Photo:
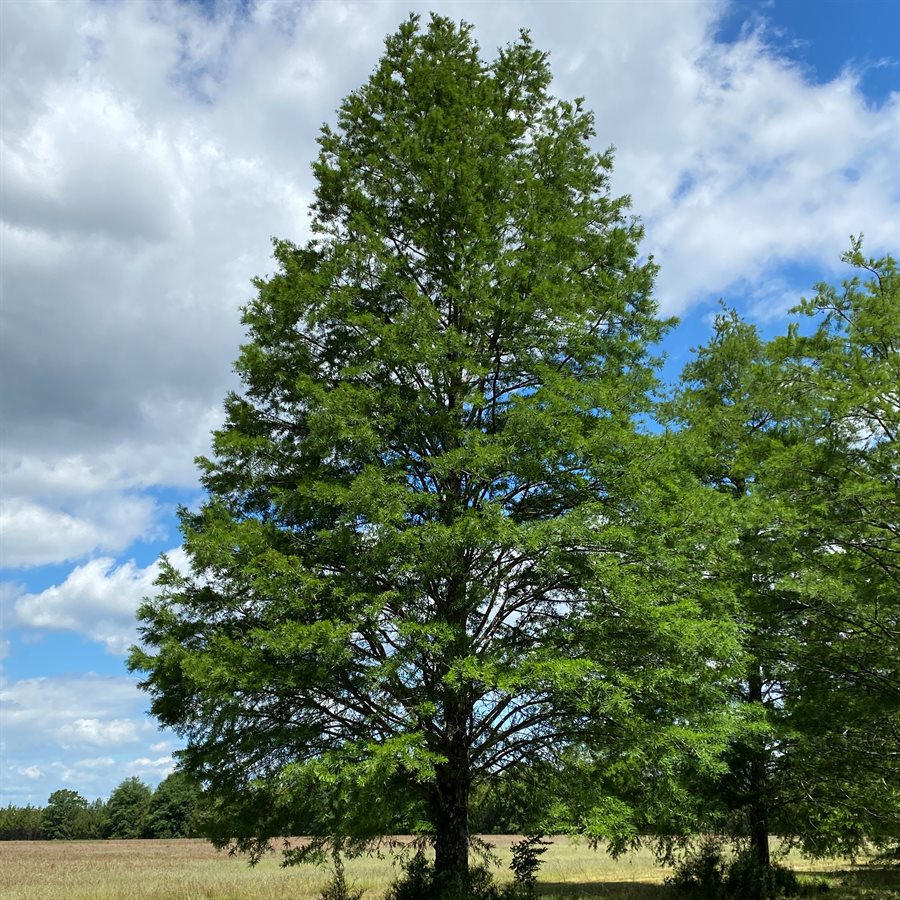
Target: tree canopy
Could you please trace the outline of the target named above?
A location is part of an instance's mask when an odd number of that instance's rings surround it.
[[[900,490],[896,436],[900,422],[900,300],[894,260],[866,260],[857,241],[844,259],[869,277],[846,280],[842,289],[824,284],[795,311],[815,318],[811,329],[794,322],[787,334],[764,342],[755,328],[728,310],[718,317],[713,338],[686,368],[673,410],[690,448],[688,463],[702,480],[731,500],[738,553],[721,574],[735,594],[746,656],[743,674],[733,682],[732,698],[743,710],[741,726],[731,738],[727,772],[708,786],[708,828],[748,836],[761,865],[769,866],[769,834],[796,840],[810,853],[857,852],[870,840],[897,840],[900,824],[898,618]]]
[[[122,781],[111,793],[105,808],[105,821],[104,836],[111,838],[127,838],[132,839],[150,836],[147,821],[153,795],[153,791],[137,777],[131,777]]]
[[[466,879],[469,795],[480,782],[534,761],[559,762],[567,752],[648,777],[671,766],[674,753],[703,759],[718,744],[722,675],[739,655],[728,592],[702,574],[711,556],[731,551],[715,526],[723,504],[679,466],[668,438],[641,429],[656,382],[651,347],[666,331],[651,294],[655,267],[639,255],[640,227],[609,189],[612,154],[592,151],[593,118],[580,104],[551,97],[549,62],[525,34],[485,63],[469,28],[434,15],[425,27],[414,16],[389,38],[377,70],[339,109],[336,128],[322,129],[310,242],[275,241],[276,275],[256,281],[257,295],[243,310],[249,337],[237,365],[244,389],[226,399],[226,424],[214,436],[214,456],[200,461],[207,498],[199,512],[180,512],[189,573],[164,565],[158,591],[139,611],[143,645],[131,653],[158,718],[187,738],[180,765],[212,788],[215,838],[259,853],[276,834],[315,832],[301,859],[332,841],[368,840],[392,832],[399,815],[414,815],[434,842],[439,879]],[[585,812],[599,831],[623,809],[606,796]]]

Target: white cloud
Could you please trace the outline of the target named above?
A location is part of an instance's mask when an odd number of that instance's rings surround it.
[[[187,4],[141,2],[108,4],[71,0],[34,14],[35,5],[13,4],[5,10],[4,131],[4,332],[13,337],[3,356],[6,469],[77,470],[76,485],[103,490],[196,484],[192,458],[207,448],[241,338],[237,307],[251,295],[250,277],[271,270],[269,236],[304,239],[313,184],[309,169],[320,123],[332,120],[340,98],[366,78],[381,52],[383,39],[407,13],[391,2],[264,2],[218,5],[212,13]],[[576,4],[448,2],[443,12],[472,22],[487,57],[525,25],[550,53],[558,94],[584,97],[597,114],[598,146],[618,145],[614,190],[633,194],[635,211],[647,222],[647,244],[662,264],[658,296],[669,311],[773,276],[784,261],[796,259],[832,272],[851,232],[864,231],[873,250],[900,244],[897,210],[898,95],[881,108],[868,104],[851,69],[828,84],[811,84],[805,70],[776,54],[759,28],[726,45],[712,39],[725,4],[699,1],[674,4]],[[78,526],[60,520],[60,528],[74,543]],[[73,514],[57,499],[46,498],[48,509]],[[411,4],[427,16],[427,3]]]
[[[136,640],[135,612],[142,599],[154,593],[154,581],[158,573],[158,562],[142,568],[129,561],[117,566],[113,558],[103,557],[76,567],[61,584],[52,586],[39,593],[20,596],[14,603],[18,623],[34,628],[75,631],[104,644],[110,653],[124,653]],[[167,553],[171,563],[183,568],[187,565],[186,555],[179,547]]]
[[[92,770],[98,770],[107,769],[116,765],[116,760],[110,756],[104,756],[77,760],[73,765],[75,769]]]
[[[799,67],[772,56],[758,39],[750,38],[735,47],[713,47],[698,62],[695,102],[683,110],[683,130],[635,161],[619,156],[634,183],[635,206],[647,219],[648,243],[661,262],[660,293],[673,307],[680,308],[705,295],[771,278],[785,262],[802,262],[830,272],[837,268],[839,254],[849,246],[848,234],[865,231],[870,248],[888,249],[900,242],[896,159],[900,146],[896,124],[900,109],[900,93],[880,109],[868,106],[852,71],[827,84],[810,85]],[[636,163],[661,178],[667,190],[652,198],[637,184]],[[672,167],[667,145],[674,145],[676,165]]]
[[[102,721],[96,718],[79,718],[60,727],[56,733],[61,745],[65,748],[74,745],[116,746],[127,743],[134,743],[139,739],[137,723],[133,720],[125,719]]]
[[[20,753],[37,751],[58,744],[59,733],[77,733],[79,721],[120,722],[133,719],[139,729],[146,727],[140,711],[146,704],[146,697],[138,691],[135,679],[123,676],[86,675],[28,678],[3,684],[0,688],[0,704],[3,720],[3,740],[6,751]]]
[[[173,764],[173,759],[170,754],[155,758],[141,757],[133,760],[132,763],[138,772],[164,772],[167,774],[172,770]]]
[[[122,551],[138,538],[152,536],[155,530],[156,504],[151,498],[120,493],[111,496],[105,492],[82,499],[71,512],[47,506],[22,497],[4,499],[0,511],[0,564],[4,567],[28,567],[77,559],[95,550]]]
[[[137,775],[152,783],[163,777],[172,764],[170,753],[148,756],[146,748],[161,743],[166,737],[146,715],[147,697],[137,689],[136,680],[125,676],[85,675],[31,678],[0,684],[0,715],[3,725],[0,747],[0,768],[4,773],[0,783],[0,805],[10,802],[45,802],[49,793],[64,784],[89,797],[105,795],[124,778]]]

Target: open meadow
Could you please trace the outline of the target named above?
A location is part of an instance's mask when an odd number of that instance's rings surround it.
[[[0,896],[6,900],[170,900],[177,898],[214,898],[218,900],[252,900],[259,898],[290,898],[294,900],[315,900],[328,878],[328,871],[311,867],[282,868],[274,855],[252,870],[244,859],[220,853],[203,840],[176,840],[0,842]],[[541,898],[605,897],[626,900],[673,897],[673,891],[662,884],[667,871],[657,866],[651,853],[643,851],[616,860],[564,837],[555,839],[547,854],[539,877]],[[787,862],[801,873],[806,884],[827,882],[831,900],[900,900],[900,871],[856,866],[845,860],[810,861],[791,856]],[[397,871],[390,857],[354,859],[347,864],[348,879],[373,900],[380,898]],[[489,836],[500,862],[499,878],[510,877],[507,867],[514,836]]]

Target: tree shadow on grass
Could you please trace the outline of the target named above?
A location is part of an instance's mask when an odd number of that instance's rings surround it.
[[[600,897],[612,900],[661,900],[674,897],[670,888],[663,885],[631,882],[592,882],[588,883],[568,882],[538,882],[538,895],[543,900],[586,898]]]
[[[876,891],[880,889],[900,890],[900,866],[875,866],[869,865],[856,868],[817,871],[813,873],[798,873],[802,876],[816,878],[823,878],[837,883],[838,886],[853,889]]]
[[[877,867],[868,866],[856,868],[797,873],[805,880],[827,879],[836,891],[838,898],[860,897],[866,900],[893,900],[900,889],[900,866]],[[619,882],[538,882],[538,896],[543,900],[575,900],[579,898],[607,898],[611,900],[671,900],[685,896],[662,884]]]

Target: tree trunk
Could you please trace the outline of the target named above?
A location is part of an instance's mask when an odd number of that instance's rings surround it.
[[[437,774],[437,807],[435,819],[435,870],[438,881],[453,884],[466,884],[468,876],[468,856],[469,842],[468,819],[469,793],[469,774],[452,760],[439,768]]]
[[[751,758],[749,775],[750,785],[749,823],[750,829],[750,846],[761,869],[766,870],[770,865],[769,832],[767,792],[767,763],[765,746],[763,744],[755,748]],[[761,671],[756,667],[748,680],[748,700],[752,703],[763,703],[763,680]]]
[[[467,685],[447,683],[451,661],[466,657],[470,651],[467,629],[466,580],[460,573],[466,573],[467,561],[461,556],[453,567],[453,572],[447,580],[440,618],[454,630],[456,636],[445,649],[435,668],[439,680],[443,712],[443,733],[436,749],[447,761],[436,767],[434,792],[435,870],[438,891],[445,886],[452,892],[468,885],[468,853],[469,845],[468,814],[471,774],[469,751],[469,728],[472,704]],[[458,497],[461,489],[458,477],[449,477],[447,485],[447,497]],[[453,522],[453,512],[446,508],[441,515],[449,522]]]
[[[468,819],[471,778],[468,741],[468,724],[470,707],[456,689],[447,686],[445,696],[445,734],[440,751],[447,761],[436,768],[435,794],[435,870],[439,885],[445,883],[449,886],[461,886],[467,884],[469,838]]]

